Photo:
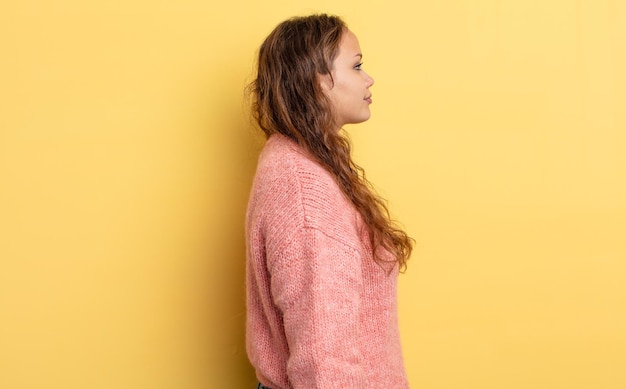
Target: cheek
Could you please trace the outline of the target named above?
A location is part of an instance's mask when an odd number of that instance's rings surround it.
[[[361,93],[361,89],[357,83],[353,82],[344,82],[337,86],[337,94],[339,98],[347,102],[350,101],[354,101]]]

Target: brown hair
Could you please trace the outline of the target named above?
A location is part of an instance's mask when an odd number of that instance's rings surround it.
[[[384,200],[378,196],[364,175],[364,170],[352,161],[350,141],[337,130],[332,102],[323,91],[319,77],[331,74],[333,61],[337,55],[342,34],[348,29],[339,17],[323,14],[288,19],[277,26],[269,35],[260,47],[256,79],[248,87],[253,100],[252,113],[256,121],[267,137],[274,133],[280,133],[294,140],[312,154],[335,178],[341,190],[351,201],[369,228],[368,234],[370,243],[374,250],[374,259],[381,264],[384,260],[376,248],[383,247],[392,253],[402,272],[406,267],[406,262],[412,250],[412,239],[391,220]]]

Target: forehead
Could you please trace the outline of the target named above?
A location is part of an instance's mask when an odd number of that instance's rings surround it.
[[[353,32],[349,30],[345,30],[342,36],[339,46],[339,56],[351,58],[356,56],[361,53],[360,45],[356,36]]]

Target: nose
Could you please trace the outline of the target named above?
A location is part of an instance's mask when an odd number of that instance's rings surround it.
[[[368,74],[364,72],[366,81],[367,88],[371,87],[374,83],[374,79]]]

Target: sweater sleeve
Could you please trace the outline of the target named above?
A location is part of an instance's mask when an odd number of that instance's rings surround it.
[[[270,260],[271,288],[274,301],[281,312],[289,350],[287,372],[290,383],[294,389],[332,388],[337,389],[356,389],[365,387],[361,351],[356,340],[360,330],[359,322],[361,305],[362,276],[361,259],[356,250],[316,228],[304,227],[295,233],[289,243]]]

